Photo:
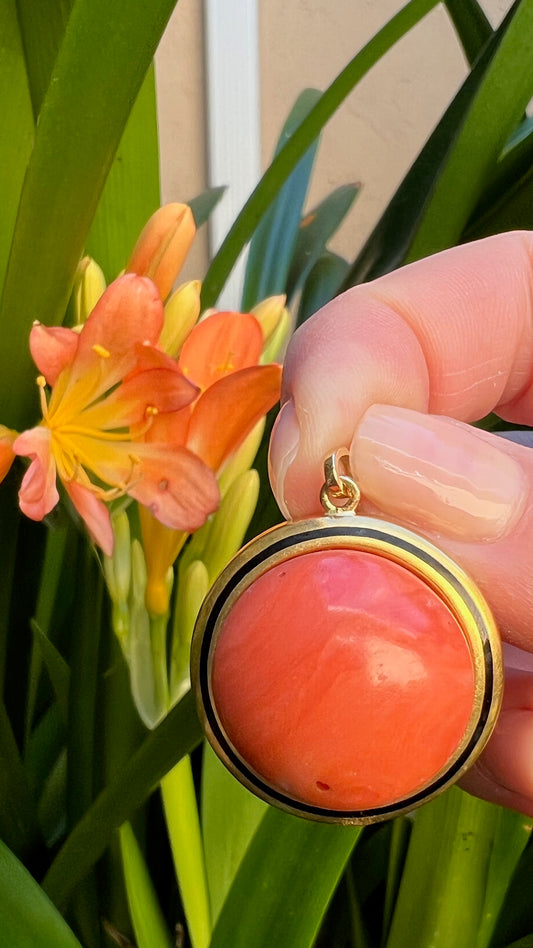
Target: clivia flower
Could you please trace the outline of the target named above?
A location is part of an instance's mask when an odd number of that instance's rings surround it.
[[[196,227],[189,207],[175,203],[160,209],[150,218],[133,251],[124,274],[104,290],[103,274],[91,272],[90,261],[83,261],[75,307],[81,324],[74,329],[34,324],[30,336],[30,350],[38,369],[42,422],[20,434],[0,426],[0,481],[17,455],[31,459],[18,493],[21,510],[31,519],[41,521],[59,502],[58,480],[88,528],[90,535],[108,557],[113,554],[114,536],[108,503],[125,495],[139,502],[148,575],[147,602],[152,613],[162,615],[168,606],[168,571],[188,535],[198,529],[217,508],[221,497],[216,476],[258,422],[279,398],[281,366],[260,364],[272,327],[272,310],[284,310],[279,300],[269,306],[265,328],[265,314],[215,313],[200,320],[200,282],[191,280],[169,296],[175,277],[192,243]],[[90,274],[90,294],[84,292]]]
[[[32,458],[19,492],[20,509],[31,519],[40,520],[56,506],[59,496],[56,484],[57,476],[97,543],[108,556],[113,550],[113,532],[106,502],[126,494],[148,507],[155,518],[170,528],[188,531],[196,530],[218,505],[219,493],[213,472],[192,450],[168,438],[146,438],[157,417],[178,412],[197,399],[198,389],[183,374],[176,362],[156,347],[164,324],[163,304],[152,280],[129,273],[112,282],[80,331],[34,325],[30,338],[31,353],[38,368],[43,420],[38,426],[21,434],[13,443],[13,453]]]
[[[171,414],[158,414],[145,437],[147,441],[161,440],[180,444],[200,458],[214,472],[218,473],[257,423],[279,399],[281,368],[278,364],[259,365],[264,343],[263,330],[253,313],[215,312],[196,324],[182,345],[177,364],[185,376],[196,386],[198,393],[195,399],[179,411]],[[145,511],[140,512],[148,574],[147,605],[153,613],[160,614],[168,608],[167,572],[186,538],[185,533],[166,529]]]

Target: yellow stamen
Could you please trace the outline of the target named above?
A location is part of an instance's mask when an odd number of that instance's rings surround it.
[[[109,358],[111,354],[110,351],[103,346],[99,344],[94,344],[92,347],[93,351],[98,355],[103,358]]]
[[[86,473],[78,458],[74,458],[72,466],[69,469],[65,463],[66,480],[70,480],[84,483],[94,496],[106,502],[110,502],[119,498],[125,495],[140,482],[141,478],[140,476],[135,477],[135,469],[140,463],[138,458],[134,455],[130,455],[131,468],[126,480],[121,482],[116,486],[112,488],[102,488],[86,478]],[[63,457],[63,463],[67,459]]]
[[[94,429],[80,425],[68,424],[64,424],[59,427],[61,435],[67,434],[70,435],[82,435],[86,437],[93,437],[99,440],[105,441],[124,442],[131,441],[132,435],[128,432],[123,432],[105,431],[101,429]]]
[[[230,351],[227,356],[225,362],[217,366],[217,371],[223,373],[229,373],[234,371],[235,367],[233,362],[233,358],[234,354]]]
[[[44,420],[48,420],[48,406],[46,398],[46,395],[44,390],[46,386],[46,380],[44,376],[41,375],[37,377],[36,381],[39,388],[39,393],[41,409],[42,415]]]

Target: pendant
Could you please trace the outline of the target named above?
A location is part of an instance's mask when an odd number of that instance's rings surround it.
[[[356,515],[360,491],[346,468],[346,450],[327,459],[321,498],[325,516],[277,525],[244,547],[217,578],[199,613],[192,644],[191,675],[199,713],[207,738],[221,760],[243,785],[269,803],[300,816],[325,822],[364,824],[391,818],[421,805],[459,779],[478,757],[492,732],[501,705],[503,674],[499,636],[489,608],[478,588],[452,559],[416,533],[382,520]]]

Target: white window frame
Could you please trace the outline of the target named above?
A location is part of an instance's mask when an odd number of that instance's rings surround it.
[[[212,256],[219,247],[241,209],[259,180],[261,172],[260,107],[259,17],[257,0],[204,0],[207,115],[207,143],[208,177],[210,186],[227,185],[227,191],[210,218],[210,251]],[[240,309],[246,253],[240,257],[217,303],[219,309]]]

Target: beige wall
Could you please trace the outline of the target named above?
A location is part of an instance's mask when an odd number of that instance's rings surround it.
[[[404,174],[466,74],[465,63],[444,8],[438,7],[391,51],[357,87],[331,121],[323,134],[310,195],[310,206],[335,187],[346,182],[360,181],[364,188],[335,242],[335,249],[352,258],[372,228]],[[324,89],[355,53],[404,3],[396,0],[260,0],[260,51],[262,159],[266,168],[283,121],[297,94],[308,85]],[[157,70],[160,111],[162,184],[163,200],[187,200],[205,188],[206,179],[202,12],[201,0],[180,0],[158,53]],[[203,274],[207,259],[207,237],[203,234],[189,268],[194,275]],[[510,5],[510,0],[486,0],[484,7],[495,24]]]

